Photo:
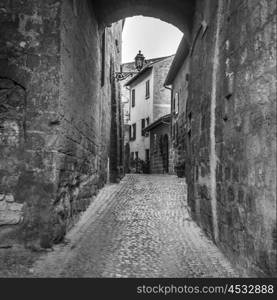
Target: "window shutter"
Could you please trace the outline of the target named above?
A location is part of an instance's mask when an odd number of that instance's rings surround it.
[[[146,92],[145,97],[148,98],[150,97],[150,82],[148,79],[146,82]]]
[[[143,130],[145,127],[145,119],[142,119],[141,122],[141,135],[144,136]]]
[[[132,92],[132,107],[135,107],[135,89],[133,89]]]
[[[173,100],[172,106],[173,114],[175,114],[175,97],[174,95]]]
[[[137,124],[132,125],[134,126],[134,141],[137,137],[137,131],[136,133],[137,129]]]
[[[147,149],[145,151],[145,157],[146,161],[150,161],[150,151],[151,150]]]

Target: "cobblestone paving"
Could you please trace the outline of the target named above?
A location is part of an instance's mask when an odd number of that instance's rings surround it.
[[[189,217],[186,205],[186,186],[183,179],[166,175],[127,175],[120,184],[107,186],[102,190],[78,223],[68,235],[69,244],[57,246],[54,251],[42,259],[34,266],[33,273],[35,277],[186,277],[234,277],[238,276],[224,256],[210,240],[206,238],[200,229]]]

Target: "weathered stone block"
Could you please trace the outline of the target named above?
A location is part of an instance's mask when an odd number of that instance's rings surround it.
[[[12,195],[5,195],[5,196],[4,200],[0,201],[0,226],[5,225],[14,225],[18,224],[23,221],[23,204],[17,203],[13,202],[15,201],[9,201],[14,199]]]
[[[227,191],[228,202],[230,202],[228,203],[234,202],[235,198],[235,194],[234,190],[232,186],[230,186]]]

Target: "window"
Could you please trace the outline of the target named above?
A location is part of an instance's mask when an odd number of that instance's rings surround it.
[[[131,99],[132,103],[132,107],[135,107],[135,89],[133,89],[132,92]]]
[[[105,28],[104,31],[102,35],[102,39],[101,52],[101,86],[102,88],[105,84],[105,62],[106,46],[106,41]]]
[[[148,117],[144,120],[146,120],[146,126],[144,127],[148,127],[150,124],[150,118]],[[149,132],[145,132],[144,136],[147,137],[149,136]]]
[[[143,131],[145,127],[145,119],[142,119],[141,122],[141,135],[144,136],[145,136],[144,132]]]
[[[136,139],[137,133],[137,124],[133,124],[133,135],[134,141]]]
[[[131,131],[130,140],[133,141],[131,140],[136,140],[136,124],[132,124]]]
[[[145,152],[145,159],[146,161],[150,161],[150,153],[149,149],[146,149]]]
[[[148,116],[146,119],[146,126],[149,126],[150,122],[150,118]]]
[[[118,40],[116,38],[115,41],[115,45],[118,53],[120,53],[120,49]]]
[[[135,157],[137,161],[139,158],[138,152],[135,152]]]
[[[174,113],[177,114],[178,114],[179,110],[179,93],[177,92],[175,93],[174,106]]]
[[[132,136],[132,126],[129,126],[129,140],[131,140]]]
[[[143,131],[148,125],[149,127],[150,122],[150,118],[148,117],[145,119],[141,119],[141,135],[147,137],[149,136],[149,132],[145,132]]]
[[[134,158],[134,152],[131,152],[131,159],[133,162]]]
[[[147,100],[150,96],[150,80],[147,80],[146,83],[146,93],[145,96]]]
[[[187,73],[186,76],[186,82],[189,82],[189,73]]]

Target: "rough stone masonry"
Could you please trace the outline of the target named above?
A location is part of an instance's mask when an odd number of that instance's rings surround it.
[[[276,84],[276,1],[232,1],[209,1],[209,7],[205,1],[197,1],[193,32],[192,36],[196,37],[200,27],[200,34],[195,40],[190,62],[191,72],[186,118],[191,125],[191,135],[183,128],[186,133],[185,144],[187,151],[187,167],[188,199],[192,214],[197,222],[234,262],[254,275],[276,274]],[[201,26],[203,15],[208,26],[205,32]]]
[[[18,1],[0,1],[0,149],[0,235],[3,242],[6,227],[12,224],[17,237],[33,247],[50,247],[53,243],[61,240],[80,212],[86,209],[96,193],[107,180],[107,164],[110,153],[110,136],[121,131],[121,110],[118,84],[113,82],[112,71],[120,67],[122,21],[118,22],[106,29],[99,27],[90,1]],[[111,159],[112,165],[119,164],[120,150]],[[120,132],[113,144],[120,149]],[[118,171],[116,167],[112,179],[116,179]],[[111,127],[111,119],[116,120]]]
[[[276,275],[276,48],[276,0],[171,0],[153,0],[150,5],[148,0],[117,0],[76,1],[72,0],[41,0],[19,1],[0,0],[0,148],[0,215],[2,223],[7,223],[0,230],[12,223],[19,223],[15,228],[26,244],[36,241],[44,248],[61,239],[80,211],[85,209],[95,193],[106,181],[107,165],[111,166],[111,175],[116,177],[120,171],[122,134],[119,129],[121,118],[117,85],[112,79],[113,70],[119,70],[119,63],[122,25],[120,19],[138,14],[160,18],[173,24],[183,30],[190,48],[190,70],[189,93],[186,114],[191,130],[189,135],[186,128],[181,128],[182,138],[186,152],[186,178],[188,186],[188,201],[192,216],[213,240],[235,263],[249,272],[265,276]],[[113,21],[115,24],[104,31]],[[117,130],[112,135],[111,128]]]

